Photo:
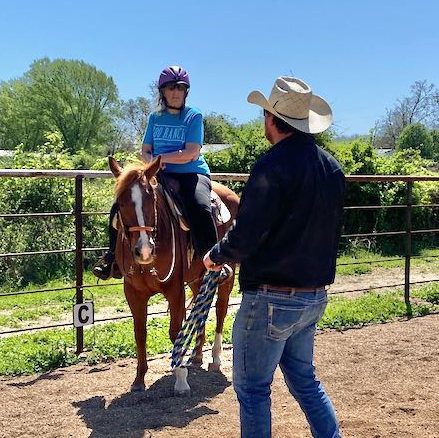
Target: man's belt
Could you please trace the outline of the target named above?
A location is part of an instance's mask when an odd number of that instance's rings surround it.
[[[325,291],[328,289],[328,286],[324,286],[314,287],[316,286],[308,287],[292,287],[276,286],[267,284],[263,284],[258,287],[259,290],[263,290],[265,292],[269,290],[271,291],[275,291],[291,293],[300,292],[309,292],[313,293]]]

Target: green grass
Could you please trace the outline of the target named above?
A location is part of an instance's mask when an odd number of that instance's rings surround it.
[[[404,266],[404,260],[398,260],[397,257],[386,257],[378,254],[362,251],[354,255],[342,255],[337,260],[337,275],[345,275],[364,274],[372,272],[375,267],[384,267],[388,268]],[[395,259],[389,262],[383,262],[389,259]],[[370,261],[374,261],[379,260],[375,263],[370,263]],[[354,263],[356,264],[349,264]]]
[[[377,267],[388,268],[393,268],[397,267],[401,268],[405,266],[405,261],[403,256],[388,256],[364,250],[360,250],[353,254],[347,254],[339,256],[337,260],[337,275],[345,275],[364,274],[373,272],[373,269]],[[424,259],[418,258],[413,258],[411,261],[411,267],[423,267],[427,269],[439,268],[439,257],[433,257]],[[431,256],[439,256],[439,249],[424,249],[415,254],[424,257]],[[355,264],[348,264],[350,263],[357,263]],[[374,263],[369,262],[374,261]]]
[[[73,329],[54,329],[41,332],[26,334],[0,339],[0,375],[22,375],[46,372],[58,368],[75,364],[84,360],[74,354],[75,335]],[[135,357],[136,354],[132,320],[122,322],[99,325],[84,330],[84,340],[85,350],[89,352],[85,360],[88,364],[92,364],[124,357]],[[169,323],[169,318],[156,318],[148,322],[148,355],[154,355],[171,351],[172,345],[168,337]],[[224,333],[226,343],[231,342],[232,317],[228,316],[225,324]],[[215,327],[211,322],[207,324],[207,341],[213,344]]]
[[[47,317],[55,322],[61,319],[62,314],[70,316],[72,312],[72,307],[75,301],[75,289],[68,290],[37,293],[0,298],[0,327],[19,328],[26,326],[27,323],[38,320],[38,318]],[[122,285],[106,286],[104,281],[99,281],[99,287],[93,288],[84,288],[84,300],[93,300],[96,313],[104,308],[110,308],[118,312],[129,312],[129,308],[124,295]],[[25,290],[36,290],[46,288],[53,288],[64,287],[72,285],[73,281],[68,279],[59,279],[49,282],[43,286],[29,285]],[[84,284],[97,284],[97,279],[92,274],[88,272],[84,274]],[[149,299],[149,306],[165,300],[164,295],[157,294]],[[239,296],[239,287],[236,281],[231,296]],[[190,297],[190,290],[188,287],[186,291],[186,296]]]
[[[24,322],[33,321],[39,318],[44,317],[48,317],[52,321],[60,321],[60,313],[57,308],[53,307],[39,307],[32,309],[17,309],[12,311],[11,314],[5,317],[6,321],[6,325],[16,328],[20,327]],[[69,309],[71,312],[71,305]]]
[[[67,290],[48,292],[34,293],[26,295],[21,295],[0,297],[0,326],[6,327],[17,328],[25,326],[28,322],[36,320],[41,317],[48,317],[53,321],[60,321],[62,313],[70,316],[72,312],[72,307],[75,301],[75,289]],[[119,312],[129,312],[129,308],[124,295],[122,285],[106,286],[105,282],[99,281],[99,287],[93,288],[84,288],[84,300],[93,300],[95,308],[95,312],[99,312],[102,308],[111,308]],[[45,288],[53,288],[64,287],[72,285],[73,281],[68,279],[56,279],[44,285],[45,286],[29,285],[25,290],[37,290]],[[84,284],[97,284],[97,279],[92,274],[88,272],[84,274]],[[149,301],[150,305],[164,300],[163,295],[157,294],[152,297]]]
[[[439,305],[439,285],[436,283],[432,283],[424,286],[415,288],[409,292],[412,298],[419,298],[427,302],[437,305]]]
[[[402,292],[395,292],[379,294],[374,292],[368,294],[355,299],[344,298],[332,298],[327,308],[323,317],[319,322],[318,327],[320,328],[343,329],[361,326],[372,323],[383,323],[398,317],[405,317],[407,314],[407,309],[402,297]],[[435,307],[422,304],[412,304],[413,317],[422,316],[435,311]]]
[[[77,363],[84,360],[90,364],[126,357],[135,357],[135,348],[132,320],[128,321],[94,326],[84,330],[85,349],[89,351],[86,359],[79,359],[73,351],[75,341],[73,329],[57,329],[21,335],[0,339],[0,375],[22,375],[45,372]],[[322,329],[346,329],[372,323],[383,323],[392,319],[406,317],[406,310],[401,291],[383,294],[371,293],[354,299],[330,297],[329,303],[324,316],[317,326]],[[170,352],[172,347],[168,337],[169,318],[157,318],[148,322],[148,355]],[[422,316],[439,310],[439,286],[433,285],[415,290],[413,296],[418,296],[432,304],[412,304],[413,316]],[[226,319],[224,327],[224,343],[230,343],[233,315],[229,315]],[[214,322],[207,322],[207,341],[212,343],[214,338]]]
[[[75,289],[49,292],[37,293],[7,297],[1,297],[0,302],[0,310],[9,309],[12,307],[22,308],[31,307],[36,304],[41,305],[56,305],[62,307],[69,308],[73,300]],[[87,299],[92,297],[103,303],[107,302],[113,302],[114,298],[123,297],[123,291],[122,286],[118,285],[114,286],[107,286],[101,280],[99,288],[85,288],[84,295]],[[43,285],[36,285],[30,284],[23,290],[35,290],[71,286],[75,281],[65,278],[60,278],[52,281]],[[84,274],[84,284],[97,284],[96,278],[92,274],[88,272]]]

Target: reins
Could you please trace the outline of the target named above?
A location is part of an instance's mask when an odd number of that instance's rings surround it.
[[[172,261],[170,269],[167,275],[163,280],[159,278],[157,269],[153,266],[150,270],[150,273],[156,277],[159,282],[163,283],[169,280],[174,270],[175,266],[176,256],[175,257],[176,252],[175,249],[176,245],[175,240],[175,234],[173,221],[171,219],[172,239],[172,243],[173,241],[172,248]]]

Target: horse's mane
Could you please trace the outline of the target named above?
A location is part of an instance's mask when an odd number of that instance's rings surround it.
[[[149,181],[152,186],[155,187],[157,183],[155,177],[148,172],[153,162],[138,161],[128,165],[124,168],[119,176],[116,181],[115,188],[115,194],[117,198],[128,189],[134,182],[138,181],[145,185]]]

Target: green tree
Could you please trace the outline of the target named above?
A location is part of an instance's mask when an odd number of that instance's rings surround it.
[[[414,149],[420,151],[421,157],[426,158],[432,158],[433,154],[433,140],[432,136],[425,126],[420,123],[416,123],[407,126],[403,129],[396,143],[396,150]]]
[[[45,58],[33,63],[29,71],[25,76],[29,79],[33,103],[62,135],[65,148],[72,153],[79,149],[87,149],[94,143],[100,143],[105,136],[104,128],[109,126],[109,114],[118,101],[118,93],[117,88],[112,78],[108,77],[101,71],[82,61],[58,59],[53,61]]]
[[[329,129],[325,131],[314,135],[316,142],[319,146],[325,149],[332,143],[334,135],[334,131],[331,129]]]
[[[436,160],[439,160],[439,131],[438,129],[434,129],[430,131],[430,132],[432,139],[433,146],[432,144],[433,151],[433,155],[432,158]]]
[[[126,101],[121,100],[120,107],[120,117],[125,133],[135,144],[142,140],[147,124],[148,118],[152,110],[153,105],[151,101],[144,97],[138,97],[135,99],[130,99]]]
[[[270,145],[265,137],[263,121],[258,120],[251,123],[235,127],[230,132],[230,138],[231,148],[217,152],[209,152],[204,154],[210,168],[214,172],[225,172],[248,173],[258,158],[262,155],[269,149]],[[243,183],[237,182],[229,182],[227,185],[237,192],[242,191]]]
[[[36,146],[42,143],[44,131],[57,131],[61,133],[65,149],[71,153],[101,144],[108,138],[107,134],[113,122],[114,113],[118,99],[118,91],[113,79],[94,67],[82,61],[59,59],[52,61],[47,57],[34,62],[22,78],[2,84],[0,91],[0,135],[7,147],[12,148],[22,142],[25,150],[35,150]]]
[[[227,115],[212,113],[203,116],[204,130],[204,144],[230,144],[232,132],[235,126],[235,123],[231,121]]]
[[[4,82],[0,84],[0,149],[13,149],[19,144],[25,145],[25,149],[33,150],[35,146],[44,143],[44,134],[48,129],[49,125],[45,117],[38,113],[32,105],[28,83],[24,79],[12,80],[8,82]]]
[[[427,82],[425,79],[421,81],[416,81],[410,88],[410,95],[397,100],[393,107],[386,110],[386,115],[376,123],[377,131],[376,146],[380,147],[395,148],[397,142],[404,128],[412,124],[421,123],[428,127],[437,125],[439,114],[439,92],[435,85]]]

